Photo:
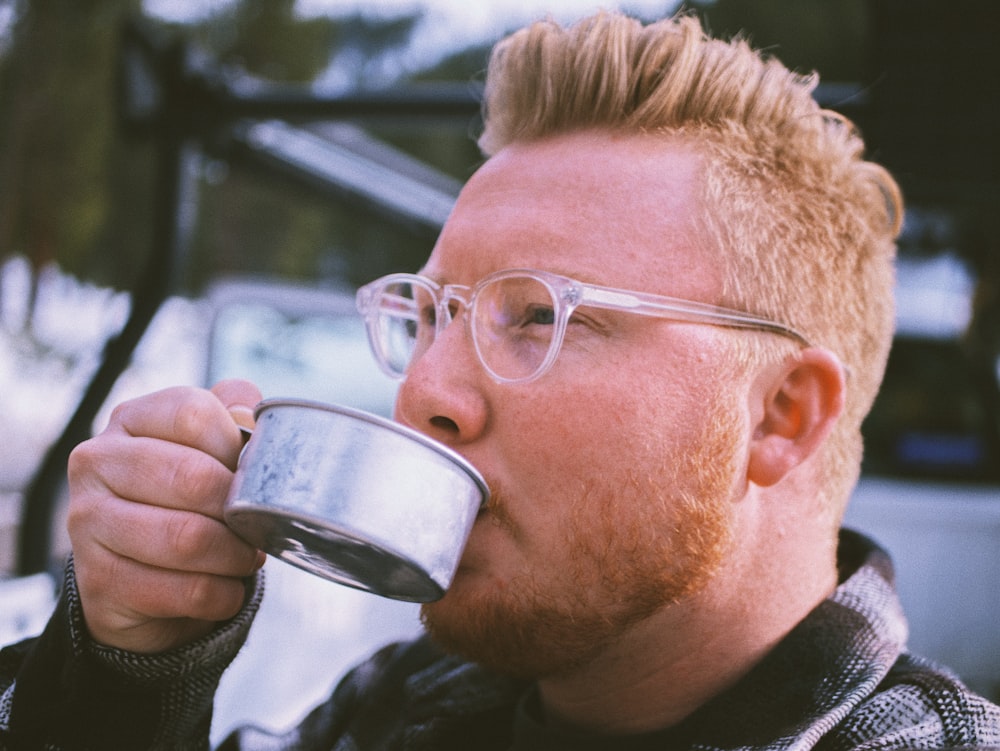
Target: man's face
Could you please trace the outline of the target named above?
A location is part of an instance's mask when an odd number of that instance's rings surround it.
[[[733,500],[740,490],[747,419],[722,358],[723,338],[735,334],[708,326],[677,323],[619,312],[580,308],[569,328],[556,365],[539,380],[525,384],[498,384],[480,367],[460,315],[413,367],[398,396],[397,418],[459,450],[482,472],[494,496],[476,522],[452,586],[444,598],[423,608],[428,630],[447,647],[496,669],[535,677],[565,671],[592,658],[644,618],[666,606],[678,608],[702,591],[724,558],[730,537]],[[697,227],[699,159],[692,147],[641,136],[619,137],[588,133],[508,148],[490,160],[467,185],[423,272],[440,282],[472,285],[491,272],[518,267],[542,269],[605,285],[716,303],[720,281]]]

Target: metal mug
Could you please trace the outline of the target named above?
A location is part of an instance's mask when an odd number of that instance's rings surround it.
[[[268,553],[321,577],[391,598],[423,603],[441,598],[450,584],[479,509],[488,499],[490,493],[481,475],[460,455],[432,439],[395,422],[350,408],[297,399],[268,399],[256,407],[256,424],[240,458],[225,509],[226,524],[245,540]]]

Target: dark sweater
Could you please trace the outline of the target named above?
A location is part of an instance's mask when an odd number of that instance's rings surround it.
[[[500,676],[440,651],[426,638],[386,648],[348,674],[331,695],[295,729],[278,738],[249,727],[231,735],[219,751],[251,751],[256,749],[372,751],[386,749],[461,749],[470,751],[548,749],[637,751],[641,749],[905,749],[1000,745],[1000,708],[971,693],[950,672],[905,652],[906,624],[892,584],[893,572],[887,555],[863,537],[845,531],[840,546],[841,585],[739,682],[674,727],[641,736],[603,738],[547,728],[532,686]],[[0,750],[74,750],[207,749],[212,699],[219,677],[244,640],[260,597],[261,584],[255,586],[241,615],[205,639],[168,654],[142,656],[96,646],[85,634],[71,565],[59,607],[42,636],[0,651]]]

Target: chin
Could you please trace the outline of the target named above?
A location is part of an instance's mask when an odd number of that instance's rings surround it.
[[[506,586],[488,583],[482,575],[457,576],[453,586],[440,601],[422,605],[421,617],[429,636],[444,650],[498,673],[524,679],[537,679],[570,671],[589,661],[619,635],[624,622],[599,615],[575,597],[561,602],[543,595],[528,581],[515,581]]]

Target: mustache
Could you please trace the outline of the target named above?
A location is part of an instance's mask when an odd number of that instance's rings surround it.
[[[511,514],[509,501],[510,495],[501,483],[487,482],[490,492],[489,499],[479,512],[481,517],[485,517],[485,520],[512,534],[517,534],[519,526]]]

